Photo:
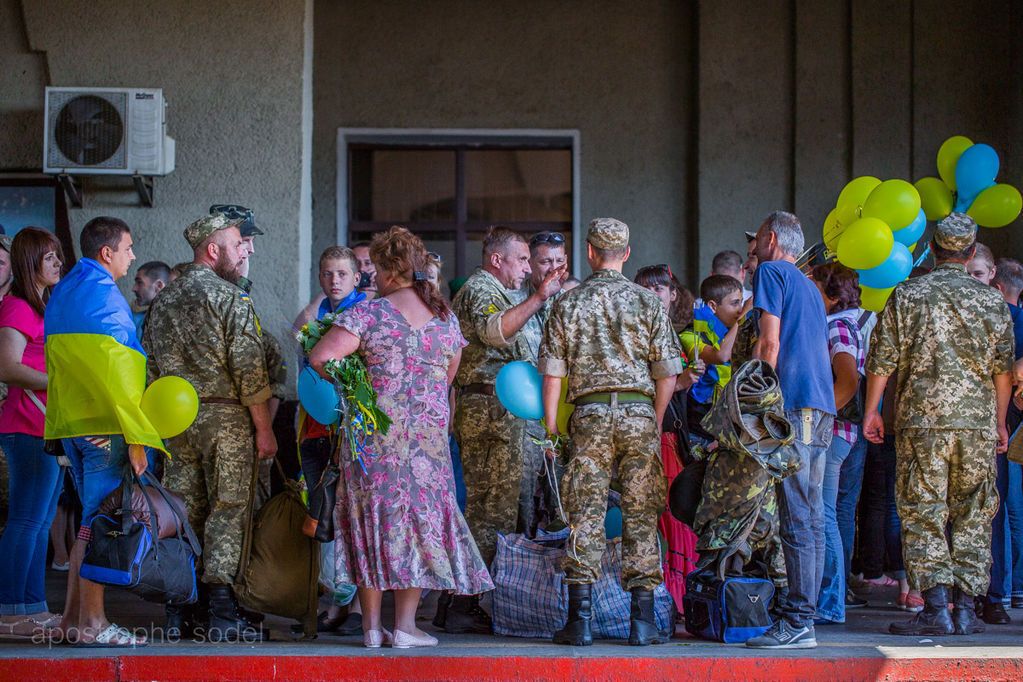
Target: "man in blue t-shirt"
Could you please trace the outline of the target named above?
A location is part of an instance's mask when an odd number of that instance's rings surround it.
[[[787,597],[780,605],[783,617],[766,633],[747,642],[751,648],[814,648],[816,644],[813,620],[823,572],[825,550],[822,487],[826,452],[830,444],[835,410],[832,374],[828,350],[826,313],[818,289],[794,264],[803,249],[804,239],[799,219],[791,213],[776,211],[767,217],[756,233],[756,254],[760,262],[753,279],[754,306],[759,312],[759,339],[753,355],[773,366],[778,373],[786,413],[795,431],[794,447],[799,454],[801,465],[798,471],[776,484],[779,512],[779,530],[782,539],[789,587]]]

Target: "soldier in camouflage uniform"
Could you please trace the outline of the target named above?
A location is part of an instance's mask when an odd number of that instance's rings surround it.
[[[217,215],[202,218],[185,228],[185,236],[196,256],[180,277],[166,287],[151,308],[143,339],[150,382],[164,375],[180,375],[194,386],[200,397],[200,410],[194,423],[182,434],[167,442],[172,456],[167,463],[165,483],[184,496],[192,525],[202,541],[204,550],[202,579],[209,592],[210,639],[259,638],[261,631],[243,618],[232,589],[249,518],[257,459],[271,459],[277,451],[267,403],[271,396],[262,340],[248,297],[234,284],[247,254],[238,229],[240,220]],[[180,608],[168,607],[168,630],[183,628],[186,614]]]
[[[253,304],[253,314],[257,328],[261,335],[265,362],[271,390],[271,398],[268,403],[271,421],[273,421],[280,403],[286,397],[287,367],[280,344],[274,335],[263,327]],[[240,219],[239,231],[247,251],[247,256],[240,270],[240,275],[235,283],[245,294],[250,303],[253,283],[248,277],[252,256],[255,252],[254,238],[265,233],[255,224],[253,211],[243,206],[226,204],[215,204],[210,207],[210,214]],[[272,462],[269,458],[259,463],[259,484],[255,493],[255,509],[261,507],[269,498]]]
[[[892,294],[873,333],[866,369],[868,374],[864,435],[869,441],[881,444],[885,431],[878,407],[889,376],[897,370],[896,425],[896,501],[902,525],[903,556],[911,585],[924,593],[925,609],[908,622],[890,624],[892,634],[915,635],[968,634],[984,631],[974,610],[974,596],[985,594],[989,581],[991,522],[997,508],[994,457],[1005,451],[1008,438],[1005,421],[1011,387],[1014,341],[1009,311],[998,291],[971,278],[964,267],[975,251],[976,223],[966,214],[952,213],[937,225],[931,243],[937,266],[931,273],[900,284]],[[950,617],[947,607],[952,587],[955,607]],[[951,527],[951,540],[945,540],[946,525]]]
[[[679,342],[658,296],[627,280],[620,271],[629,254],[627,225],[615,219],[603,218],[592,221],[587,232],[588,258],[593,274],[579,287],[562,295],[554,306],[544,332],[539,367],[542,374],[546,424],[551,433],[558,434],[556,415],[562,378],[568,376],[568,400],[577,406],[569,423],[570,451],[562,487],[565,508],[571,528],[566,565],[566,581],[569,585],[569,613],[567,627],[555,633],[554,642],[579,646],[591,644],[591,587],[599,575],[601,558],[606,546],[604,523],[609,487],[613,476],[621,483],[623,526],[623,587],[632,592],[630,644],[642,645],[667,641],[656,627],[653,612],[653,589],[663,581],[656,523],[665,503],[666,491],[660,452],[659,428],[683,366]]]
[[[522,236],[505,228],[495,227],[488,232],[483,244],[483,266],[470,277],[456,295],[452,306],[467,342],[454,384],[458,394],[454,425],[461,452],[467,495],[465,517],[485,562],[489,565],[495,557],[497,533],[531,532],[534,495],[544,453],[532,440],[543,435],[541,425],[512,416],[497,399],[494,386],[498,371],[510,361],[527,361],[535,364],[540,326],[533,320],[549,298],[559,291],[565,269],[551,270],[537,292],[519,303],[518,291],[530,273],[528,245]],[[478,597],[457,596],[444,616],[438,615],[447,632],[491,632],[490,620],[478,605]]]

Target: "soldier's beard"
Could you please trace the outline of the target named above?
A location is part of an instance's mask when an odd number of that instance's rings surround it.
[[[222,250],[219,254],[216,262],[213,267],[214,272],[222,278],[230,282],[236,282],[242,276],[241,271],[242,261],[233,262],[229,259],[228,255]]]

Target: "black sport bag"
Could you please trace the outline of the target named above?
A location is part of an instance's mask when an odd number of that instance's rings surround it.
[[[774,593],[773,583],[767,579],[738,576],[728,576],[721,578],[712,571],[694,571],[687,576],[684,600],[684,612],[687,631],[697,637],[727,643],[742,643],[767,631],[773,623],[769,610]]]
[[[161,484],[149,473],[144,474],[145,484],[129,469],[122,484],[122,506],[112,515],[98,514],[91,523],[92,536],[79,573],[83,578],[106,585],[125,587],[147,601],[176,605],[193,603],[198,599],[195,560],[201,553],[201,548],[192,529]],[[179,527],[184,530],[184,538],[180,529],[174,538],[158,539],[158,513],[149,496],[150,489],[161,495],[178,518]],[[132,512],[131,495],[136,482],[149,507],[149,525],[137,520]]]

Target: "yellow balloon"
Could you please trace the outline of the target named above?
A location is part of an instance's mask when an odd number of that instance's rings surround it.
[[[894,288],[877,289],[861,285],[861,307],[879,314],[883,309]]]
[[[185,431],[194,421],[198,413],[199,399],[194,387],[185,379],[175,376],[164,376],[153,382],[145,391],[140,402],[140,408],[155,428],[159,436],[164,439],[171,438]]]
[[[557,417],[557,423],[559,432],[564,435],[568,435],[568,423],[570,418],[573,413],[575,408],[574,404],[567,402],[567,391],[568,387],[567,378],[562,378],[561,387]]]
[[[955,191],[957,187],[955,177],[955,171],[959,158],[963,152],[974,144],[970,139],[963,136],[953,136],[945,141],[939,149],[937,156],[937,165],[940,177],[951,191]]]
[[[967,213],[976,220],[979,225],[990,228],[1004,227],[1015,220],[1020,214],[1023,207],[1023,198],[1020,193],[1015,187],[1005,184],[997,184],[982,191],[973,202]]]
[[[914,254],[916,249],[919,242],[916,242],[911,245],[908,248],[911,254]]]
[[[881,180],[872,176],[860,176],[847,183],[841,192],[836,202],[836,206],[843,206],[849,204],[856,206],[862,206],[871,192],[877,185],[881,184]]]
[[[922,207],[928,220],[933,221],[941,220],[951,213],[953,206],[953,199],[951,190],[939,178],[931,177],[926,177],[917,181],[914,185],[920,195]]]
[[[876,218],[862,218],[851,225],[845,230],[839,242],[837,253],[839,261],[848,267],[858,270],[864,270],[876,267],[885,261],[891,253],[894,242],[894,237],[888,225]]]
[[[837,248],[838,241],[845,227],[837,220],[837,208],[831,210],[825,219],[822,232],[823,240],[828,250],[834,252]]]
[[[884,222],[891,228],[896,230],[907,226],[917,218],[921,207],[921,201],[920,196],[915,187],[907,181],[895,179],[882,182],[870,194],[863,205],[862,217],[876,218]]]

